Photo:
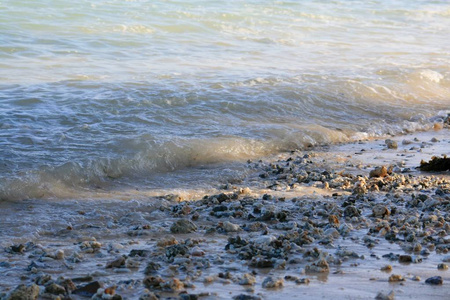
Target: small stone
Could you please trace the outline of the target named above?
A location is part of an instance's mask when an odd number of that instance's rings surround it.
[[[146,290],[144,294],[141,296],[140,296],[139,300],[159,300],[159,299],[154,293],[147,290]]]
[[[438,269],[439,270],[447,270],[449,269],[448,265],[444,263],[440,263],[440,265],[439,263],[437,267]]]
[[[385,165],[380,167],[376,167],[374,170],[370,171],[369,176],[370,178],[377,177],[386,177],[388,175],[388,171]]]
[[[265,288],[277,288],[282,287],[284,283],[283,279],[279,278],[275,279],[272,277],[266,277],[262,283],[262,287]]]
[[[239,225],[231,223],[232,222],[227,221],[223,223],[222,227],[225,232],[237,232],[241,230],[241,227]]]
[[[150,261],[147,265],[144,271],[144,274],[147,275],[153,274],[157,272],[161,267],[161,265],[157,263]]]
[[[298,284],[309,284],[310,282],[311,281],[307,278],[302,278],[295,280],[295,283]]]
[[[159,276],[147,276],[143,281],[144,286],[149,289],[158,289],[162,287],[160,286],[166,282]]]
[[[118,268],[124,266],[126,261],[125,257],[122,256],[115,260],[107,263],[106,268]]]
[[[240,285],[255,285],[256,281],[255,277],[251,274],[249,273],[245,273],[239,282]]]
[[[338,217],[335,215],[329,215],[328,218],[329,224],[334,227],[339,227],[340,223]]]
[[[397,149],[398,147],[398,145],[396,141],[390,139],[386,139],[385,142],[386,145],[388,149]]]
[[[243,294],[239,294],[239,295],[233,297],[233,300],[261,300],[261,297],[252,295]]]
[[[412,277],[412,280],[415,281],[420,281],[421,279],[421,277],[416,275]]]
[[[60,249],[61,250],[57,250],[55,254],[55,258],[59,260],[60,260],[64,259],[65,255],[64,251]]]
[[[441,285],[443,284],[443,280],[441,276],[433,276],[435,277],[431,277],[427,279],[426,279],[425,283],[427,284],[434,285]]]
[[[45,292],[55,295],[62,295],[66,293],[66,291],[64,287],[55,283],[53,283],[45,287]]]
[[[3,298],[6,300],[34,300],[38,298],[39,294],[39,287],[35,284],[30,285],[32,286],[27,286],[23,284],[19,284],[7,297]]]
[[[344,216],[346,217],[350,217],[350,218],[354,217],[358,217],[360,216],[360,212],[359,211],[355,206],[351,205],[347,206],[346,206],[344,210]]]
[[[387,281],[392,282],[398,282],[405,281],[405,278],[401,275],[392,274],[389,278],[389,280]]]
[[[381,270],[381,271],[390,272],[392,271],[392,266],[390,265],[386,265],[382,267]]]
[[[177,221],[171,226],[170,231],[177,234],[179,233],[184,234],[193,232],[197,231],[197,227],[192,221],[184,219],[182,219]]]
[[[99,281],[94,281],[76,289],[71,293],[74,294],[79,295],[85,297],[90,297],[94,296],[97,292],[97,290],[101,288],[102,286]]]
[[[399,262],[402,263],[410,263],[414,260],[412,260],[412,256],[410,255],[400,255],[399,258]]]
[[[374,216],[378,218],[382,218],[390,215],[390,210],[385,206],[381,204],[377,204],[379,205],[375,205],[372,210]]]
[[[394,300],[395,298],[395,296],[394,291],[392,291],[388,294],[386,294],[382,292],[379,292],[375,298],[377,300]]]

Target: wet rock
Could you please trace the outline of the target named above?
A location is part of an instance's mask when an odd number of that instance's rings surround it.
[[[75,290],[77,288],[71,279],[67,279],[61,278],[59,279],[58,279],[57,283],[63,287],[66,291],[67,292],[71,292]]]
[[[354,217],[358,217],[360,216],[360,212],[355,206],[351,205],[347,206],[346,206],[344,210],[344,216],[346,217],[350,217],[350,218]]]
[[[394,291],[392,291],[388,294],[387,294],[383,292],[379,292],[375,298],[377,300],[394,300],[395,298],[395,296]]]
[[[444,263],[440,263],[440,265],[439,263],[437,267],[438,269],[439,270],[447,270],[449,269],[448,265]]]
[[[197,227],[192,221],[184,219],[180,219],[182,220],[178,220],[171,226],[170,230],[172,233],[179,234],[184,234],[193,232],[197,231]]]
[[[390,210],[385,206],[381,204],[377,204],[379,205],[375,205],[372,210],[374,217],[381,218],[383,218],[390,215]]]
[[[262,298],[258,296],[252,295],[243,294],[239,294],[239,295],[233,297],[233,300],[262,300]]]
[[[139,298],[139,300],[159,300],[159,299],[154,293],[147,290],[146,291],[143,295],[142,294]]]
[[[252,274],[248,273],[247,273],[243,275],[239,282],[240,285],[255,285],[256,281],[256,279]]]
[[[338,217],[335,215],[329,215],[328,218],[329,224],[334,227],[339,227],[340,223]]]
[[[427,279],[426,279],[425,283],[427,284],[434,285],[441,285],[443,284],[443,280],[441,276],[433,276],[435,277],[431,277]]]
[[[160,276],[148,276],[144,279],[143,283],[146,288],[153,289],[160,289],[162,284],[166,283],[165,282]]]
[[[96,281],[94,281],[76,289],[71,293],[74,294],[79,295],[85,297],[91,297],[93,296],[98,292],[96,291],[102,287],[102,285],[100,282]]]
[[[253,267],[260,268],[273,268],[274,266],[274,261],[272,260],[259,257],[253,257],[251,260],[249,265]]]
[[[228,221],[225,221],[221,227],[225,232],[237,232],[242,230],[240,226],[238,224],[234,224]]]
[[[147,265],[144,271],[145,276],[146,275],[148,275],[152,274],[157,273],[158,270],[161,269],[161,265],[157,263],[150,261]]]
[[[421,277],[416,275],[412,277],[412,280],[415,281],[420,281],[421,279]]]
[[[329,272],[329,265],[327,261],[323,258],[317,262],[306,266],[305,269],[307,272],[318,273],[324,273]]]
[[[23,284],[20,284],[8,295],[3,299],[8,300],[34,300],[38,298],[39,294],[39,287],[35,284],[30,285],[32,286],[27,286]]]
[[[294,281],[296,282],[294,283],[299,284],[309,284],[310,282],[311,281],[307,278],[300,278]]]
[[[186,255],[189,251],[187,247],[183,245],[175,244],[177,245],[174,245],[166,247],[165,251],[166,257],[170,259],[175,257],[178,255]]]
[[[93,277],[89,275],[88,276],[78,277],[72,278],[72,281],[77,282],[89,282],[93,280]]]
[[[139,256],[140,257],[147,257],[151,252],[148,250],[136,249],[132,249],[129,254],[128,256],[133,257]]]
[[[400,255],[398,261],[401,263],[411,263],[413,260],[411,255]]]
[[[113,261],[107,263],[106,268],[118,268],[124,266],[126,261],[126,258],[122,256]]]
[[[389,277],[388,281],[391,282],[398,282],[405,281],[405,280],[404,276],[395,274],[393,274]]]
[[[371,171],[370,170],[369,176],[370,178],[377,177],[386,177],[388,175],[388,171],[386,167],[387,166],[381,166],[383,167],[378,167]]]
[[[167,291],[173,292],[181,290],[184,288],[184,285],[182,281],[181,282],[178,278],[174,278],[170,280],[169,281],[160,283],[161,288]]]
[[[64,287],[58,284],[54,283],[51,284],[46,286],[45,288],[45,292],[48,293],[55,295],[62,295],[66,293],[66,291]]]
[[[47,274],[44,274],[39,276],[35,279],[35,283],[38,285],[44,285],[48,282],[52,280],[52,277],[51,276]]]
[[[392,267],[391,265],[386,265],[382,267],[381,266],[381,271],[390,272],[391,272],[393,268]]]
[[[181,294],[179,295],[180,299],[181,300],[195,300],[199,299],[199,295],[195,294]]]
[[[396,141],[390,139],[386,139],[385,142],[386,145],[388,149],[397,149],[398,147],[398,145]]]
[[[284,283],[283,279],[279,278],[275,279],[272,277],[267,277],[263,280],[262,284],[262,287],[265,288],[278,288],[283,286],[284,284]]]

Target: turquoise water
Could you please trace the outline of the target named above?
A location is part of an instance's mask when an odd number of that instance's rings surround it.
[[[441,121],[450,108],[450,4],[445,1],[171,1],[0,1],[0,199],[83,197],[85,191],[126,187],[149,188],[181,184],[181,177],[189,177],[186,186],[203,182],[215,186],[218,177],[235,176],[241,172],[238,162],[308,145],[350,141],[368,137],[430,129],[433,123]]]

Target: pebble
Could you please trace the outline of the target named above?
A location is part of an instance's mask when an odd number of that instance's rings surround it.
[[[449,269],[448,265],[444,263],[440,263],[439,265],[438,263],[437,269],[440,270],[447,270]]]
[[[240,226],[236,224],[234,224],[228,221],[227,221],[223,223],[222,227],[225,232],[237,232],[242,230]]]
[[[385,143],[388,149],[397,149],[398,147],[398,146],[397,142],[391,139],[387,139],[386,138]]]
[[[443,280],[441,276],[433,276],[435,277],[431,277],[427,279],[426,279],[425,283],[427,284],[434,285],[441,285],[443,284]]]
[[[170,227],[170,231],[173,233],[178,234],[184,234],[188,233],[195,232],[197,231],[197,227],[192,221],[184,219],[180,219],[182,220],[178,220]]]
[[[38,299],[39,293],[39,288],[40,287],[35,284],[33,284],[29,286],[23,285],[25,284],[20,284],[3,299],[8,300],[33,300]]]
[[[404,276],[400,275],[393,274],[389,277],[388,281],[391,282],[398,282],[405,281],[405,280]]]
[[[392,291],[388,294],[387,294],[383,292],[379,292],[375,298],[377,300],[394,300],[395,298],[395,296],[394,291]]]
[[[255,285],[256,283],[256,279],[252,274],[248,273],[247,273],[243,275],[239,282],[240,285]]]
[[[377,177],[386,177],[388,174],[388,168],[387,170],[386,166],[380,166],[382,167],[377,167],[371,171],[370,170],[369,176],[370,178]]]
[[[262,283],[262,287],[265,288],[278,288],[283,286],[284,284],[284,283],[283,279],[279,278],[274,279],[273,277],[266,277],[263,281]]]

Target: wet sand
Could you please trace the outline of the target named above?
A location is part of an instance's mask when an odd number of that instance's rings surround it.
[[[397,142],[397,149],[389,149],[384,139],[312,148],[308,150],[294,151],[247,163],[248,175],[200,196],[195,187],[177,195],[175,191],[166,191],[145,201],[70,201],[32,200],[0,203],[2,213],[0,239],[0,298],[9,299],[21,289],[32,299],[39,293],[40,299],[150,299],[272,299],[282,297],[288,299],[308,298],[367,299],[449,299],[450,272],[445,267],[450,264],[450,172],[428,173],[416,169],[422,159],[427,161],[434,155],[450,155],[450,130],[441,130],[388,138]],[[389,173],[382,177],[369,177],[370,171],[385,165]],[[443,284],[428,284],[426,279],[440,275]],[[86,289],[85,284],[98,284],[103,288]]]

